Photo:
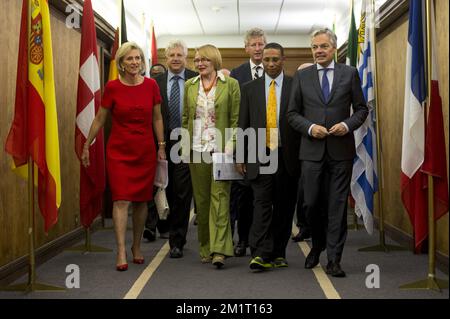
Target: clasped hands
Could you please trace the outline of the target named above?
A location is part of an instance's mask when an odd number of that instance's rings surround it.
[[[324,127],[320,125],[315,124],[312,128],[311,131],[311,136],[318,139],[322,139],[330,135],[338,136],[342,136],[348,133],[347,129],[344,124],[340,123],[336,124],[328,130]]]

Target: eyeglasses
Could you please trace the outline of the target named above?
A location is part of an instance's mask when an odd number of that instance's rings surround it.
[[[203,63],[207,62],[211,62],[211,60],[207,58],[203,57],[199,59],[197,58],[192,61],[196,64],[197,64],[201,62]]]
[[[331,46],[328,44],[322,44],[320,45],[313,45],[312,44],[311,49],[315,51],[316,50],[319,48],[323,50],[328,50]]]

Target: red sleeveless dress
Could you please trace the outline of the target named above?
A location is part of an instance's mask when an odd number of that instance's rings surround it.
[[[102,107],[110,110],[112,115],[112,123],[111,132],[108,140],[106,154],[106,165],[113,201],[121,200],[141,202],[148,201],[153,198],[153,184],[157,160],[152,121],[153,115],[153,107],[161,102],[159,88],[155,80],[145,77],[143,83],[135,86],[128,86],[117,80],[111,81],[106,84],[102,100]]]

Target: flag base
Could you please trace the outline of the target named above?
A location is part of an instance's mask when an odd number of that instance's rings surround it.
[[[379,251],[389,253],[387,252],[396,251],[404,251],[409,250],[408,248],[400,246],[384,244],[378,244],[380,245],[371,246],[358,249],[358,251],[363,252],[374,252]]]
[[[440,292],[442,292],[442,289],[448,289],[448,281],[446,280],[440,279],[433,277],[428,277],[427,279],[403,285],[398,288],[402,289],[406,289],[410,290],[415,289],[423,289],[432,290]]]
[[[363,225],[356,223],[354,224],[348,225],[347,228],[349,230],[359,230],[364,228],[364,225]]]
[[[4,287],[0,287],[0,291],[23,291],[26,293],[34,292],[39,291],[47,291],[64,292],[67,290],[66,289],[62,287],[44,284],[42,283],[25,283],[21,284],[18,284]]]
[[[93,252],[112,252],[112,250],[110,249],[99,246],[92,245],[91,242],[91,234],[90,227],[86,227],[85,230],[86,235],[85,244],[65,249],[65,251],[80,251],[84,253]]]

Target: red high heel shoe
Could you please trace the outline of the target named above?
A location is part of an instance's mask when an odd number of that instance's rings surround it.
[[[136,264],[144,264],[145,260],[142,256],[142,258],[135,258],[134,255],[133,249],[131,249],[133,256],[133,263]]]
[[[144,264],[145,260],[144,258],[133,258],[133,263],[136,264]]]
[[[117,265],[116,268],[117,271],[127,271],[128,269],[128,263],[124,263],[126,264]]]

